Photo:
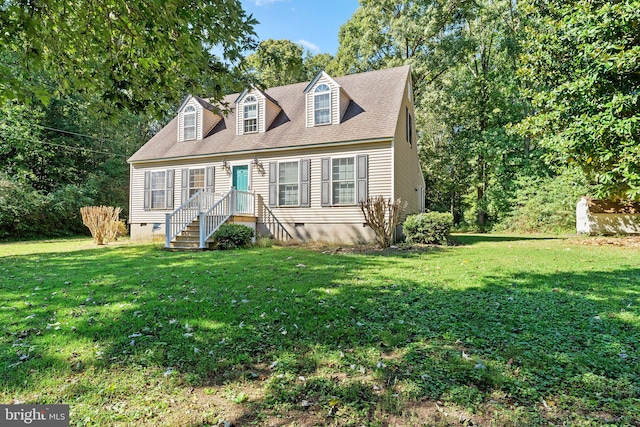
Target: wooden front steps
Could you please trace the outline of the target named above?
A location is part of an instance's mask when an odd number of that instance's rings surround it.
[[[211,238],[206,241],[207,248],[200,248],[200,228],[199,219],[196,219],[181,232],[174,240],[170,242],[170,247],[165,249],[180,251],[197,251],[209,249],[209,246],[213,243]],[[256,230],[257,217],[250,215],[233,215],[224,223],[234,223],[248,226]]]
[[[180,250],[201,250],[200,245],[200,240],[199,236],[200,228],[198,219],[196,219],[181,232],[171,243],[169,249]]]

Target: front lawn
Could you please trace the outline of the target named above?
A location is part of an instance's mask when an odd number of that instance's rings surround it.
[[[637,248],[585,244],[581,239],[488,236],[459,236],[460,246],[414,250],[365,251],[325,248],[278,247],[203,253],[165,252],[156,246],[131,244],[97,248],[86,240],[0,244],[0,403],[69,403],[72,426],[208,426],[225,420],[235,425],[517,425],[640,425],[640,253]]]

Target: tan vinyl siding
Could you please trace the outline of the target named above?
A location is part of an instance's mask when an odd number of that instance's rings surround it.
[[[268,127],[269,122],[264,121],[269,119],[265,117],[268,112],[267,102],[269,102],[263,94],[253,88],[252,90],[247,92],[241,100],[236,104],[236,123],[237,135],[244,135],[244,102],[247,97],[254,96],[257,101],[257,133],[264,133]]]
[[[184,140],[184,124],[183,115],[181,111],[180,113],[178,122],[178,126],[177,141],[179,142],[183,142]]]
[[[339,94],[340,96],[340,114],[338,120],[339,124],[342,120],[346,111],[351,100],[347,94],[344,90],[345,89],[340,88]]]
[[[415,129],[415,112],[409,99],[405,88],[405,95],[400,110],[394,140],[394,198],[400,197],[408,203],[405,211],[405,215],[412,214],[420,212],[420,187],[424,188],[425,183],[422,173],[417,150],[417,137]],[[407,106],[413,119],[412,138],[412,145],[409,144],[406,137],[406,110]]]
[[[202,123],[203,125],[203,108],[196,100],[192,98],[183,108],[179,115],[178,132],[178,142],[184,142],[184,118],[183,111],[189,106],[193,106],[196,111],[196,140],[202,140],[203,138]]]
[[[306,117],[307,123],[307,127],[314,127],[314,98],[315,90],[320,84],[325,84],[331,88],[331,124],[339,124],[341,119],[338,91],[339,87],[330,77],[322,75],[306,94],[306,101],[307,113]]]
[[[265,98],[263,97],[258,97],[258,132],[260,133],[264,133],[266,128],[265,125]]]
[[[268,130],[271,125],[282,109],[277,105],[268,99],[266,99],[266,103],[265,124],[265,129]]]
[[[222,166],[222,158],[217,160],[207,161],[202,160],[189,162],[185,161],[177,162],[163,162],[141,165],[131,165],[130,182],[130,223],[150,223],[159,222],[164,223],[166,213],[170,213],[174,210],[144,210],[144,175],[145,171],[159,171],[172,169],[175,170],[174,180],[174,209],[178,208],[184,201],[181,194],[182,184],[182,168],[205,168],[211,166],[215,166],[215,178],[214,189],[216,193],[223,193],[228,191],[230,187],[230,177]]]
[[[340,112],[340,108],[339,89],[332,87],[331,90],[331,122],[333,125],[340,124],[340,119],[341,117]]]
[[[363,154],[368,154],[368,196],[382,195],[386,197],[391,197],[391,141],[347,146],[304,149],[269,156],[259,155],[261,169],[250,164],[255,156],[230,156],[224,157],[230,167],[237,165],[249,165],[250,177],[250,189],[256,192],[256,201],[268,206],[269,182],[268,172],[269,162],[297,161],[301,159],[309,159],[311,172],[310,179],[310,207],[306,208],[293,207],[271,208],[275,216],[283,223],[330,224],[354,224],[361,226],[364,220],[359,206],[321,207],[321,159],[325,157],[348,157]],[[175,169],[174,193],[174,207],[181,206],[182,168],[193,168],[215,166],[215,193],[223,193],[229,190],[231,185],[231,175],[222,166],[222,158],[217,158],[209,161],[205,160],[160,162],[141,165],[131,164],[131,190],[130,223],[150,223],[159,222],[164,223],[167,210],[144,211],[144,171]]]
[[[204,110],[199,104],[196,108],[196,140],[202,140],[203,138],[203,110]]]
[[[242,126],[243,122],[244,115],[244,111],[243,107],[242,102],[239,102],[236,106],[236,134],[239,135],[243,135],[244,133],[244,127]]]
[[[270,207],[274,214],[281,222],[290,223],[320,224],[343,223],[362,224],[364,220],[359,206],[321,207],[321,159],[325,157],[344,157],[368,154],[368,163],[369,179],[368,183],[369,195],[376,195],[380,194],[390,197],[391,193],[391,184],[390,180],[391,170],[390,142],[347,147],[298,150],[294,153],[279,156],[267,157],[260,156],[260,160],[263,164],[265,171],[264,175],[253,170],[252,184],[256,194],[262,197],[262,202],[268,206],[269,181],[268,176],[269,162],[275,161],[279,162],[296,161],[303,159],[309,159],[311,172],[310,177],[310,200],[311,206],[307,208],[289,207]]]
[[[208,110],[203,109],[203,121],[202,132],[205,137],[222,119],[222,117]]]

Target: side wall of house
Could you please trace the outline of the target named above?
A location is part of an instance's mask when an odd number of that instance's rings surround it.
[[[425,183],[419,160],[417,142],[417,137],[415,127],[415,112],[409,96],[410,79],[408,79],[405,88],[405,92],[399,114],[394,141],[393,155],[394,159],[394,196],[397,200],[398,197],[407,202],[407,206],[402,220],[408,215],[418,213],[422,211],[424,207],[424,193]],[[407,107],[413,123],[411,130],[411,143],[409,143],[407,135]]]
[[[182,168],[201,168],[213,166],[215,171],[215,193],[223,193],[228,191],[231,185],[231,171],[234,166],[249,165],[251,190],[256,194],[256,211],[259,215],[258,222],[258,230],[266,230],[265,219],[270,211],[293,237],[302,240],[318,240],[338,242],[370,241],[373,237],[370,229],[364,226],[364,217],[358,205],[344,206],[321,206],[322,168],[321,163],[323,158],[353,157],[367,154],[367,183],[369,195],[383,195],[391,198],[391,141],[372,143],[322,147],[258,154],[259,166],[251,165],[255,153],[239,156],[226,156],[228,170],[223,167],[222,158],[214,158],[189,161],[136,164],[131,164],[131,194],[130,219],[132,240],[148,240],[153,237],[164,238],[165,215],[173,210],[144,210],[144,176],[146,171],[175,169],[174,196],[174,207],[179,207],[182,202]],[[269,207],[269,162],[297,161],[302,159],[309,159],[310,173],[309,185],[310,207]],[[157,231],[152,231],[155,224]]]

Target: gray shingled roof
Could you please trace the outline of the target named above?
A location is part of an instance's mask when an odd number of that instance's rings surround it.
[[[134,162],[208,155],[227,154],[248,151],[354,141],[393,137],[404,93],[405,84],[409,73],[409,66],[388,69],[334,78],[352,99],[341,124],[320,126],[307,128],[305,117],[305,97],[303,92],[308,83],[302,83],[272,88],[264,91],[277,101],[283,110],[266,132],[236,136],[236,121],[235,112],[231,111],[203,140],[177,142],[178,122],[177,116],[153,137],[127,161]],[[232,106],[239,93],[225,96],[224,100]]]

